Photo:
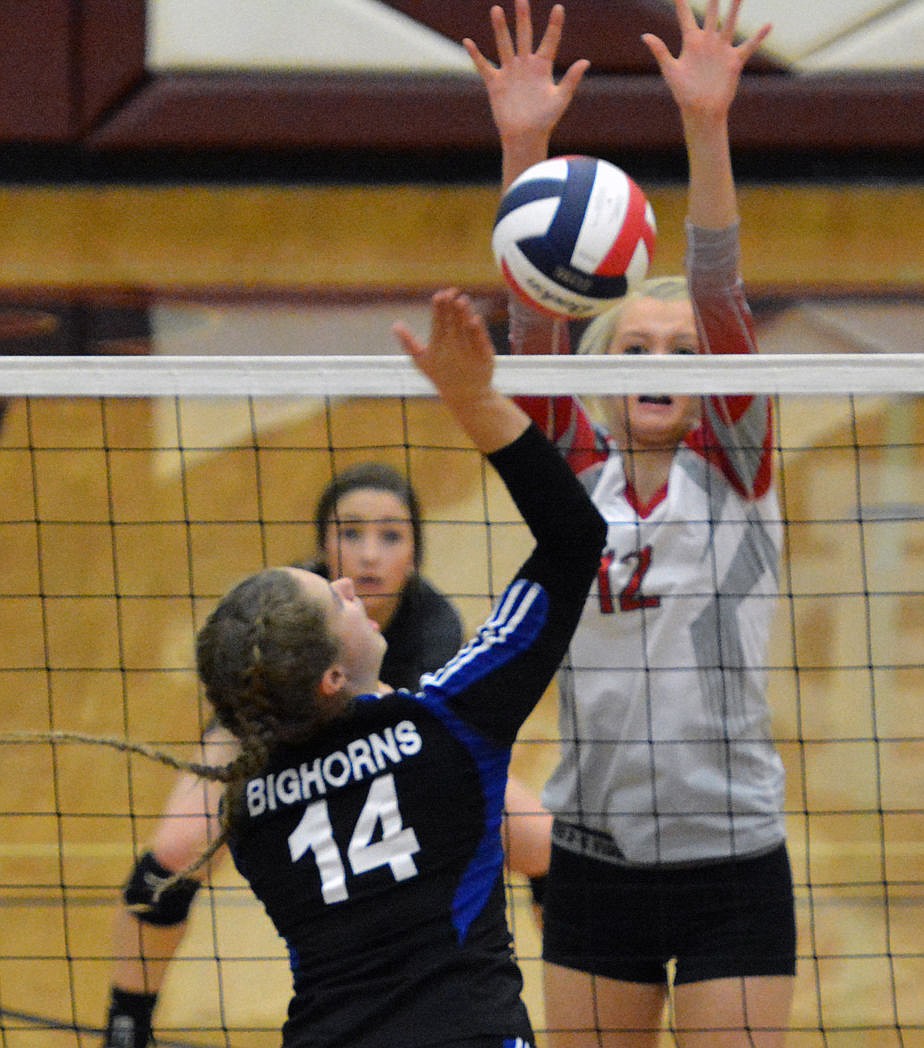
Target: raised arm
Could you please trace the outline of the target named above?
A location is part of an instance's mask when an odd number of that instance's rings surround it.
[[[557,671],[578,621],[606,539],[606,524],[561,456],[530,422],[527,415],[510,399],[492,388],[493,348],[482,320],[475,315],[468,297],[450,289],[434,295],[432,331],[426,346],[400,323],[394,330],[404,349],[435,386],[446,406],[499,474],[536,543],[475,640],[441,670],[427,678],[427,687],[452,702],[468,721],[499,742],[508,744]]]
[[[565,9],[560,3],[553,6],[545,30],[535,51],[530,0],[515,0],[515,25],[512,33],[503,9],[496,4],[490,9],[498,64],[489,61],[470,38],[462,41],[485,85],[502,150],[502,192],[528,167],[547,158],[552,134],[571,101],[590,63],[584,58],[573,63],[557,84],[554,78],[554,67],[565,23]],[[567,324],[534,311],[509,294],[510,351],[514,354],[571,353]],[[550,439],[557,439],[560,432],[573,431],[572,416],[581,409],[574,398],[522,397],[517,400]]]
[[[679,56],[673,58],[663,41],[651,34],[643,36],[680,111],[689,163],[687,274],[703,352],[718,354],[757,352],[754,330],[739,271],[738,212],[730,151],[728,118],[744,66],[772,29],[768,23],[739,45],[734,42],[741,0],[730,0],[725,18],[721,17],[719,0],[709,0],[700,27],[687,0],[674,0],[682,40]],[[712,447],[729,479],[749,498],[766,492],[771,478],[772,413],[766,397],[736,395],[710,397],[704,402],[703,425],[699,437],[704,447]]]
[[[737,222],[738,215],[729,144],[728,117],[744,66],[770,32],[771,27],[768,23],[741,44],[734,44],[738,12],[743,0],[732,0],[726,18],[720,19],[719,0],[709,0],[701,28],[687,0],[674,0],[682,38],[681,52],[675,59],[662,40],[652,34],[644,34],[642,38],[652,53],[680,111],[689,163],[688,220],[699,228],[723,229]]]
[[[599,548],[587,558],[586,548],[599,540],[601,547],[605,534],[600,515],[549,441],[541,436],[526,413],[511,399],[493,387],[494,349],[483,320],[474,312],[470,299],[453,288],[435,293],[432,300],[432,324],[429,342],[424,345],[404,324],[396,324],[393,329],[402,346],[422,373],[433,383],[442,400],[478,449],[492,460],[538,544],[538,555],[546,561],[573,565],[565,575],[574,574],[573,563],[584,557],[594,569]],[[574,581],[567,581],[562,588],[571,591]]]

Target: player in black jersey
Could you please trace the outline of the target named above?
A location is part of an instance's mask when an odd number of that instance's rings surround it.
[[[447,290],[434,296],[431,341],[425,346],[400,324],[395,334],[473,442],[498,471],[535,539],[535,547],[475,638],[416,692],[383,690],[378,678],[386,641],[367,615],[349,577],[332,581],[299,568],[270,569],[247,578],[222,599],[197,636],[198,670],[220,721],[241,743],[225,798],[224,821],[234,861],[263,904],[289,949],[295,990],[283,1032],[284,1048],[420,1048],[435,1045],[482,1048],[530,1044],[532,1036],[506,921],[500,827],[511,747],[517,731],[551,680],[566,649],[599,563],[605,532],[603,521],[561,457],[513,402],[493,388],[493,348],[466,295]]]
[[[424,550],[424,526],[417,494],[406,476],[381,461],[363,461],[337,472],[323,489],[315,506],[316,554],[312,559],[296,565],[330,578],[346,575],[353,579],[368,616],[377,622],[388,644],[380,676],[390,687],[415,689],[422,675],[440,668],[458,650],[464,638],[461,618],[453,603],[421,574]],[[152,903],[154,890],[163,879],[194,861],[215,836],[221,787],[218,783],[205,784],[190,772],[180,773],[146,851],[138,859],[125,886],[114,923],[114,964],[106,1026],[101,1048],[143,1048],[151,1042],[154,1011],[172,959],[184,940],[194,899],[205,872],[203,868]],[[551,819],[526,785],[511,777],[507,784],[503,833],[507,868],[529,878],[537,920],[550,849]],[[227,762],[234,758],[238,748],[226,730],[213,723],[202,738],[203,760],[210,763]],[[213,873],[224,849],[210,861]]]

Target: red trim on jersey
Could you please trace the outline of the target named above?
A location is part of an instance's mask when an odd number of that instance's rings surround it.
[[[740,279],[729,286],[716,287],[707,281],[697,281],[697,274],[692,271],[689,275],[691,295],[702,352],[715,355],[748,354],[757,351],[753,320]],[[516,399],[565,456],[574,471],[578,474],[606,460],[610,452],[578,399],[571,397],[536,397]],[[749,500],[760,498],[768,492],[772,481],[772,405],[768,399],[760,462],[753,477],[742,477],[706,419],[684,439],[685,444],[719,470],[738,494]],[[539,322],[530,324],[525,345],[510,344],[514,354],[548,352],[553,344],[560,353],[572,353],[566,325],[560,322],[556,332]],[[735,427],[755,401],[749,394],[710,397],[711,409],[731,428]],[[666,487],[645,506],[641,506],[634,494],[630,504],[640,516],[648,516],[666,495]]]
[[[721,443],[708,422],[704,422],[700,427],[690,433],[686,439],[688,446],[716,467],[740,496],[748,500],[753,500],[761,497],[767,493],[772,483],[772,407],[769,399],[766,408],[767,419],[762,444],[761,460],[750,487],[746,486],[733,468],[725,448]],[[717,397],[712,399],[720,404],[724,398]],[[747,398],[735,397],[739,402]]]
[[[667,482],[657,491],[647,503],[642,503],[631,482],[625,480],[624,497],[631,507],[640,518],[647,518],[667,496],[668,490]]]

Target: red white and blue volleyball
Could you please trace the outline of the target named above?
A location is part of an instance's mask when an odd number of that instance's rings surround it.
[[[492,251],[508,285],[523,302],[549,316],[583,320],[601,313],[646,277],[655,251],[657,234],[654,212],[644,192],[620,167],[601,159],[580,155],[555,157],[533,165],[512,182],[499,203],[492,238]]]

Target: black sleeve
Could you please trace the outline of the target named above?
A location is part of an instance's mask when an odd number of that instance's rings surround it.
[[[487,622],[465,655],[444,671],[452,705],[472,724],[494,739],[508,745],[547,687],[566,652],[597,570],[606,538],[606,524],[568,464],[533,424],[518,439],[488,458],[499,473],[537,544],[499,601],[496,610],[517,602],[523,592],[539,595],[493,634],[495,616]]]
[[[592,566],[586,583],[576,580],[576,586],[586,592],[594,575],[606,537],[606,525],[565,459],[544,436],[535,423],[531,423],[524,433],[512,443],[487,457],[501,477],[537,544],[533,555],[556,562],[574,562],[574,568]],[[531,558],[521,569],[521,574],[529,569]]]

